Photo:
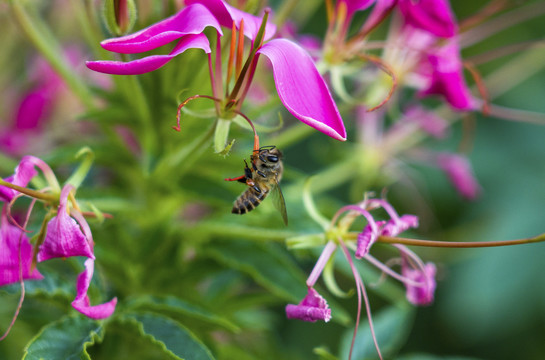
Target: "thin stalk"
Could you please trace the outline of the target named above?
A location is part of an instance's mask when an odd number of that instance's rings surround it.
[[[446,241],[426,240],[405,238],[397,237],[379,236],[377,241],[382,243],[401,244],[412,246],[440,247],[449,248],[470,248],[495,247],[517,245],[544,242],[545,240],[545,233],[534,237],[510,240],[477,242],[452,242]],[[348,239],[357,239],[358,233],[356,232],[349,232],[346,237]]]
[[[7,182],[2,179],[0,179],[0,184],[1,186],[5,186],[12,189],[24,194],[28,196],[36,199],[50,202],[53,201],[57,202],[59,200],[58,196],[56,196],[52,194],[45,194],[35,190],[30,189],[20,186]]]

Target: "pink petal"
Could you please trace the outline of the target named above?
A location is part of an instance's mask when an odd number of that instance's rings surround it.
[[[463,65],[460,56],[460,52],[457,43],[453,41],[451,43],[444,46],[433,54],[429,55],[428,59],[432,69],[431,79],[429,87],[421,93],[422,95],[435,94],[443,95],[452,107],[462,110],[468,110],[473,108],[473,98],[466,84],[463,72]]]
[[[6,181],[19,186],[25,187],[32,178],[37,175],[37,171],[35,169],[36,162],[36,158],[32,156],[24,156],[21,160],[15,170],[14,175],[10,176],[4,180]],[[4,186],[0,186],[0,201],[10,202],[13,198],[18,192],[10,188]]]
[[[376,0],[339,0],[337,4],[337,6],[341,3],[345,3],[347,10],[347,18],[350,19],[355,12],[364,10],[371,6]]]
[[[371,247],[377,240],[379,235],[379,231],[386,222],[387,221],[377,221],[376,223],[375,230],[373,230],[373,227],[369,224],[365,226],[362,232],[358,234],[357,241],[355,256],[359,259],[363,257],[369,253]]]
[[[406,214],[397,219],[392,219],[388,221],[381,231],[381,235],[388,236],[397,236],[401,233],[411,228],[417,228],[419,225],[418,217],[414,215]]]
[[[437,158],[438,165],[446,174],[450,181],[458,192],[467,199],[471,200],[476,198],[480,192],[481,189],[474,175],[470,162],[463,155],[443,153],[438,155]]]
[[[326,84],[308,53],[291,41],[283,39],[274,39],[263,45],[258,52],[268,57],[272,64],[277,92],[284,106],[298,119],[310,126],[338,140],[346,141],[346,132],[343,122],[336,105]]]
[[[309,287],[306,297],[297,305],[290,304],[286,306],[286,314],[288,319],[298,319],[309,322],[314,322],[317,320],[323,320],[327,323],[331,318],[331,309],[329,309],[326,301],[313,287]]]
[[[411,0],[399,0],[399,7],[407,23],[413,26],[430,32],[437,36],[446,38],[454,36],[457,31],[457,24],[453,13],[447,0],[421,0],[417,1]]]
[[[380,24],[386,17],[397,3],[397,0],[376,0],[376,3],[371,12],[367,18],[364,24],[362,29],[363,33],[367,33],[374,28]]]
[[[106,40],[101,43],[102,47],[110,51],[127,54],[145,52],[156,48],[171,42],[189,34],[201,34],[207,26],[212,26],[222,35],[220,25],[214,16],[202,5],[196,4],[185,8],[175,15],[159,22],[147,28],[132,34],[125,36]]]
[[[67,214],[67,200],[69,192],[74,188],[70,185],[66,185],[61,191],[60,202],[57,215],[50,220],[47,226],[46,235],[44,241],[40,246],[37,257],[38,263],[52,258],[78,256],[85,256],[94,260],[92,245],[89,241],[76,221]]]
[[[114,298],[108,302],[103,304],[91,306],[87,294],[94,271],[94,259],[87,259],[85,262],[85,271],[79,275],[77,281],[77,294],[71,305],[75,309],[89,318],[98,319],[103,319],[111,316],[115,309],[117,302],[117,298]]]
[[[406,290],[406,296],[409,302],[415,305],[423,306],[430,305],[434,299],[434,294],[436,287],[435,275],[436,273],[436,266],[432,263],[426,263],[423,270],[417,269],[412,269],[407,266],[407,264],[404,264],[402,270],[402,275],[410,280],[420,283],[422,285],[416,286],[405,282]]]
[[[220,0],[185,0],[186,5],[195,4],[202,4],[214,15],[221,25],[231,29],[233,21],[235,21],[236,28],[240,30],[240,23],[243,18],[244,22],[244,35],[251,40],[255,39],[263,19],[237,9]],[[274,35],[276,31],[276,26],[271,23],[267,23],[265,28],[264,41],[271,39]]]
[[[31,279],[42,279],[43,277],[37,269],[30,270],[32,262],[32,246],[23,231],[9,223],[4,210],[2,214],[0,233],[0,286],[16,283],[20,281],[19,243],[20,245],[20,256],[22,264],[22,277],[24,280]]]
[[[189,49],[196,48],[204,50],[207,54],[211,52],[209,43],[207,37],[203,34],[197,34],[195,35],[187,35],[183,37],[169,55],[154,55],[127,62],[115,61],[87,61],[86,64],[89,69],[99,72],[120,75],[132,75],[141,74],[153,71],[163,66],[176,56]]]

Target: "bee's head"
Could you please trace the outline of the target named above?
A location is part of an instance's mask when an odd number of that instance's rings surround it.
[[[274,164],[279,162],[282,158],[282,153],[274,146],[264,146],[259,149],[259,158],[262,162],[266,163],[270,163]]]

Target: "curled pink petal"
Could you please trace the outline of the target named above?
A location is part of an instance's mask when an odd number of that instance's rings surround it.
[[[132,34],[125,36],[106,40],[101,43],[102,47],[113,52],[130,54],[143,52],[151,50],[171,42],[189,34],[201,34],[205,28],[209,26],[213,27],[222,35],[220,25],[214,16],[203,6],[199,4],[195,4],[185,8],[175,15],[159,22],[147,28]]]
[[[31,271],[32,257],[33,255],[32,246],[24,232],[20,229],[10,224],[7,219],[5,211],[3,209],[1,218],[0,231],[0,286],[16,283],[20,281],[20,266],[22,269],[22,276],[23,280],[34,279],[38,280],[44,278],[36,268]],[[19,254],[22,263],[19,262]]]
[[[329,136],[342,141],[346,141],[346,132],[343,122],[336,105],[326,84],[308,53],[291,41],[283,39],[275,39],[265,43],[257,53],[267,56],[272,64],[276,89],[283,104],[297,119]]]
[[[381,235],[388,236],[397,236],[401,233],[411,228],[417,228],[419,224],[418,217],[414,215],[406,214],[397,219],[392,219],[388,221],[381,231]]]
[[[479,194],[481,189],[474,175],[470,162],[463,155],[443,153],[437,156],[437,161],[439,168],[443,170],[457,191],[464,197],[469,200],[475,199]]]
[[[331,309],[328,308],[327,301],[313,288],[309,286],[308,292],[304,299],[297,305],[290,304],[286,306],[286,314],[288,319],[297,319],[309,322],[314,322],[318,320],[323,320],[327,323],[331,318]]]
[[[196,35],[187,35],[183,37],[169,55],[154,55],[127,62],[115,61],[87,61],[86,64],[89,69],[99,72],[118,75],[132,75],[141,74],[153,71],[163,66],[176,56],[189,49],[195,48],[204,50],[207,54],[211,52],[209,42],[207,38],[204,34],[198,34]]]
[[[369,253],[371,247],[377,240],[380,234],[380,230],[386,223],[386,221],[376,221],[376,227],[373,228],[370,224],[366,225],[361,233],[358,234],[357,241],[356,250],[355,255],[358,259],[363,257]]]
[[[38,263],[52,258],[78,256],[85,256],[92,259],[95,258],[93,253],[92,246],[76,221],[67,214],[67,203],[69,192],[74,188],[70,185],[66,185],[62,190],[57,215],[50,220],[48,224],[44,241],[40,246],[37,257]]]
[[[405,21],[412,26],[425,30],[437,36],[446,38],[454,36],[457,31],[457,24],[453,13],[447,0],[399,0],[399,8],[404,17]]]
[[[37,175],[37,172],[35,168],[36,162],[36,158],[32,156],[24,156],[21,160],[15,170],[13,175],[4,180],[15,185],[21,186],[23,187],[27,185],[33,177]],[[14,196],[19,192],[12,189],[4,186],[0,186],[0,201],[8,202],[12,200]]]
[[[186,5],[197,4],[202,4],[214,15],[221,25],[230,29],[232,26],[233,21],[235,21],[236,28],[240,30],[240,23],[243,18],[244,22],[244,35],[252,40],[256,37],[263,19],[237,9],[220,0],[185,0]],[[276,26],[271,23],[267,23],[265,28],[264,41],[271,39],[274,35],[276,31]]]
[[[91,306],[87,293],[91,282],[94,270],[94,259],[87,259],[85,262],[85,271],[78,276],[76,290],[77,290],[77,294],[74,300],[71,304],[73,308],[89,318],[96,319],[103,319],[112,315],[115,310],[117,302],[117,298],[114,298],[108,302],[103,304]]]
[[[411,283],[405,282],[406,291],[406,296],[409,302],[415,305],[422,306],[430,305],[434,299],[434,294],[436,286],[435,273],[436,275],[436,266],[432,263],[427,263],[422,270],[409,268],[407,264],[404,264],[402,268],[402,275],[413,282],[419,283],[421,285],[411,285]]]

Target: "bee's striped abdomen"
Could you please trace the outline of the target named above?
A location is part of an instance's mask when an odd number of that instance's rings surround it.
[[[269,190],[261,189],[260,193],[254,187],[250,187],[237,198],[232,209],[232,213],[237,214],[244,214],[256,208],[267,195]]]

